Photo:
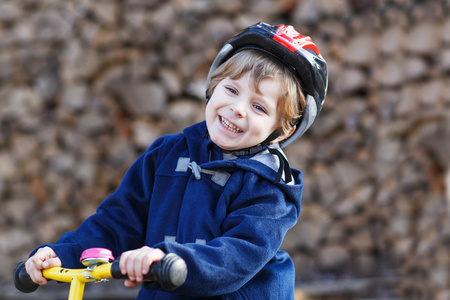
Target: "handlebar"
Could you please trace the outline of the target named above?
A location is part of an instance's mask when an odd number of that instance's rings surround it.
[[[82,282],[101,281],[111,277],[115,279],[128,279],[128,276],[121,273],[119,266],[119,260],[116,260],[111,263],[100,264],[92,268],[78,269],[70,269],[58,267],[53,267],[42,271],[44,278],[55,280],[62,282],[70,282],[75,277]],[[158,282],[161,287],[166,290],[172,290],[182,285],[185,281],[187,274],[187,268],[184,260],[174,253],[168,253],[158,262],[151,265],[148,273],[144,277],[144,281],[153,281]],[[35,291],[40,286],[33,282],[26,271],[25,262],[20,262],[16,267],[14,271],[14,283],[16,288],[23,293],[30,293]]]
[[[152,264],[148,273],[144,277],[144,281],[153,281],[158,282],[163,289],[168,290],[172,290],[180,286],[185,282],[187,274],[187,267],[185,262],[182,258],[177,255],[173,253],[167,253],[161,260],[155,264]],[[115,260],[111,265],[110,271],[113,278],[118,279],[128,279],[128,276],[121,273],[119,266],[119,260]]]

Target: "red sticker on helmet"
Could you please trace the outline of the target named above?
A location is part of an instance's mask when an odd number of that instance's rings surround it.
[[[287,48],[291,51],[294,52],[299,49],[310,49],[314,51],[318,55],[320,55],[319,51],[316,45],[314,44],[309,36],[305,36],[300,34],[295,30],[293,26],[278,25],[278,28],[275,35],[273,39]]]

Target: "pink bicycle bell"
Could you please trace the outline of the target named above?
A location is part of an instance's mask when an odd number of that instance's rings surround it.
[[[111,250],[104,248],[90,248],[83,251],[81,256],[80,261],[83,265],[88,267],[111,262],[114,260]]]

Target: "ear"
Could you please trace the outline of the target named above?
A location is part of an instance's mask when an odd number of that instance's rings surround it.
[[[282,141],[286,139],[294,133],[296,128],[296,125],[294,125],[290,130],[290,131],[282,135],[281,135],[277,138],[271,142],[271,144],[273,143],[277,143]]]

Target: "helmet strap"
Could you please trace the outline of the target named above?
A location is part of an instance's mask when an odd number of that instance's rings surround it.
[[[277,129],[273,131],[262,143],[263,144],[270,144],[270,142],[271,142],[277,138],[281,135],[281,131],[280,133],[279,129]]]
[[[281,152],[277,149],[269,148],[268,146],[270,143],[281,135],[280,131],[277,129],[265,139],[262,143],[252,147],[244,149],[232,151],[231,154],[238,157],[243,156],[253,155],[263,151],[268,150],[272,154],[278,157],[280,165],[274,183],[280,182],[282,177],[283,173],[285,174],[285,182],[288,183],[292,180],[292,175],[291,170],[289,164],[287,160]]]
[[[292,175],[290,167],[288,162],[284,155],[277,149],[269,148],[268,147],[268,151],[272,154],[277,156],[279,160],[280,166],[278,170],[276,178],[274,182],[275,183],[281,182],[281,178],[284,171],[285,177],[285,182],[288,183],[292,181]]]
[[[274,140],[280,136],[281,135],[280,131],[277,129],[269,135],[264,141],[259,144],[255,146],[243,149],[232,151],[230,153],[236,156],[242,156],[253,155],[263,151],[267,149],[270,142]]]

